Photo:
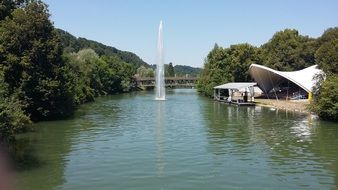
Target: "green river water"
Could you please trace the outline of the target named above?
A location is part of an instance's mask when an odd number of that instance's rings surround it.
[[[338,184],[338,124],[320,121],[309,115],[259,107],[239,107],[222,104],[198,95],[194,89],[177,89],[167,91],[167,101],[154,101],[153,92],[139,92],[98,98],[96,102],[82,105],[72,119],[34,124],[35,131],[21,137],[18,155],[22,160],[21,170],[17,174],[18,181],[23,190],[50,190],[54,189],[75,190],[133,190],[189,189],[193,190],[224,189],[336,189]]]

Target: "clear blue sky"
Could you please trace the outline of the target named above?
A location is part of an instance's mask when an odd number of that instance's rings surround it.
[[[177,64],[202,67],[204,59],[215,43],[226,47],[232,44],[246,42],[258,46],[268,41],[275,32],[288,28],[293,28],[299,30],[301,34],[313,37],[319,37],[327,27],[338,27],[338,0],[259,0],[255,1],[247,0],[235,0],[231,1],[221,0],[168,0],[164,1],[144,0],[44,0],[49,6],[51,17],[56,27],[63,29],[78,37],[83,37],[113,46],[119,49],[134,52],[150,64],[155,64],[157,32],[160,20],[164,21],[165,61]]]

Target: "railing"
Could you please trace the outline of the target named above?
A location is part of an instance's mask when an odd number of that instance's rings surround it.
[[[166,77],[165,80],[166,87],[194,87],[198,78],[196,77]],[[136,85],[139,87],[155,87],[155,78],[135,78],[136,82]]]

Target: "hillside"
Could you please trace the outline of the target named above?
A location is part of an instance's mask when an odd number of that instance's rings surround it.
[[[66,53],[67,52],[77,52],[82,49],[89,48],[94,50],[97,54],[101,56],[104,55],[110,56],[114,55],[117,56],[127,63],[129,63],[133,65],[137,68],[143,65],[144,66],[148,67],[149,65],[145,62],[138,56],[135,54],[131,52],[125,51],[120,50],[114,47],[108,46],[98,42],[84,38],[77,38],[71,34],[63,30],[59,29],[55,30],[57,31],[61,38],[62,44],[64,45]]]
[[[183,65],[176,65],[175,67],[174,65],[174,70],[176,75],[181,76],[188,74],[188,75],[193,76],[197,76],[203,71],[201,70],[203,69],[194,67]]]
[[[133,65],[137,68],[141,66],[150,67],[153,69],[157,67],[154,65],[150,65],[144,61],[138,56],[132,52],[124,51],[118,49],[114,47],[108,46],[98,42],[84,38],[78,38],[67,32],[61,29],[56,29],[61,38],[61,41],[65,49],[63,50],[66,52],[77,52],[83,49],[89,48],[92,49],[100,56],[104,55],[109,56],[115,55],[122,59],[124,62],[129,63]],[[182,65],[177,65],[173,67],[175,72],[178,76],[184,76],[187,74],[191,76],[196,76],[200,74],[202,70],[201,68],[195,68],[190,66]]]
[[[195,77],[199,75],[202,71],[202,68],[193,67],[185,65],[175,65],[174,68],[174,72],[176,75],[177,76],[186,76],[187,73],[190,76]],[[150,69],[151,68],[155,70],[156,70],[156,65],[150,65]],[[168,71],[168,64],[165,64],[165,71]]]

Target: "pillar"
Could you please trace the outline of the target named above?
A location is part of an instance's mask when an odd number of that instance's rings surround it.
[[[308,95],[308,99],[310,102],[313,98],[313,96],[312,92],[309,92]]]

